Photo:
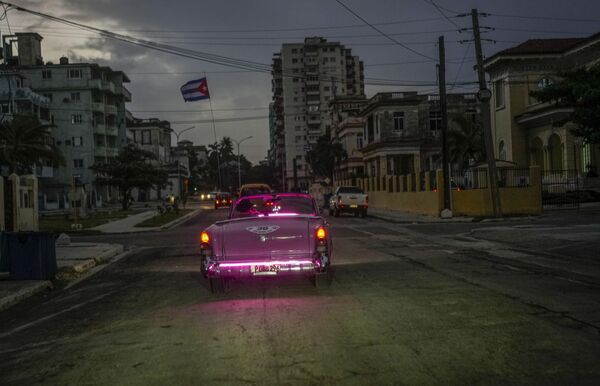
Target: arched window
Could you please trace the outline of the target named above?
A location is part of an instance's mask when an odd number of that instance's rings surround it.
[[[500,141],[499,146],[499,159],[502,160],[506,160],[507,158],[505,142],[504,141]]]

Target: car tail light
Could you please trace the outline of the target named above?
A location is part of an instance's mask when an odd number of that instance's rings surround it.
[[[209,244],[210,242],[210,237],[208,233],[204,231],[203,231],[200,238],[202,243],[205,244]]]
[[[320,240],[325,240],[326,236],[326,232],[324,228],[323,227],[319,227],[317,230],[316,235],[317,239]]]

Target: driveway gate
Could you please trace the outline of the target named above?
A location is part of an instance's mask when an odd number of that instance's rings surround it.
[[[546,170],[542,172],[542,204],[544,210],[561,209],[578,209],[581,199],[580,182],[580,178],[576,170]]]

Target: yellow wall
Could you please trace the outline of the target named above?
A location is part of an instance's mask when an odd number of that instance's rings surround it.
[[[398,183],[392,183],[393,192],[389,192],[388,182],[394,180],[386,175],[386,190],[375,190],[375,178],[359,180],[358,186],[363,186],[369,197],[369,207],[376,209],[391,210],[434,216],[439,216],[443,206],[443,191],[440,189],[436,191],[413,191],[402,192]],[[530,167],[530,174],[531,178],[529,187],[508,187],[499,189],[503,215],[533,215],[542,213],[541,190],[541,176],[540,167]],[[488,189],[470,189],[458,191],[452,190],[453,216],[488,217],[493,215],[490,196]],[[438,187],[443,186],[442,180],[443,176],[442,171],[437,171]],[[353,185],[351,180],[339,181],[340,185],[347,186]],[[367,181],[372,181],[369,189]]]

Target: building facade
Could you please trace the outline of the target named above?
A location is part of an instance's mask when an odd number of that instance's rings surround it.
[[[170,122],[153,118],[144,119],[132,117],[127,120],[127,135],[130,139],[130,143],[132,143],[144,150],[152,153],[157,158],[152,162],[157,166],[166,167],[170,164],[171,141],[171,131]],[[155,200],[163,198],[163,194],[162,189],[152,189],[138,190],[132,193],[135,200],[140,201]]]
[[[360,116],[360,112],[367,103],[367,99],[363,96],[341,96],[333,99],[330,103],[330,110],[332,126],[331,131],[331,135],[332,141],[341,144],[346,153],[347,157],[340,165],[336,166],[334,173],[334,180],[365,177],[362,151],[363,143],[364,118]]]
[[[54,126],[52,136],[65,157],[66,166],[57,169],[53,179],[43,187],[43,193],[62,207],[66,201],[66,197],[73,183],[84,188],[88,201],[87,206],[101,206],[104,202],[117,200],[117,189],[96,185],[95,173],[89,168],[96,163],[108,162],[118,155],[119,149],[127,143],[125,115],[125,103],[131,101],[131,94],[124,86],[130,79],[121,71],[115,71],[110,68],[91,63],[70,63],[67,57],[60,58],[59,64],[43,63],[41,52],[41,36],[36,33],[18,33],[12,36],[4,36],[5,62],[8,67],[17,68],[26,77],[31,89],[49,99],[50,121]]]
[[[273,110],[274,120],[271,147],[272,161],[277,169],[282,168],[282,190],[289,190],[293,188],[307,189],[312,179],[312,175],[305,158],[306,154],[317,142],[319,137],[330,131],[332,123],[328,104],[335,96],[364,96],[364,85],[363,66],[358,57],[352,55],[351,50],[336,42],[329,42],[322,37],[305,38],[303,43],[283,44],[281,51],[274,55],[272,64],[273,84]],[[283,141],[284,151],[280,150]]]
[[[563,119],[571,113],[572,109],[559,107],[546,103],[541,103],[530,96],[530,92],[544,87],[559,80],[557,72],[590,66],[600,62],[600,33],[586,38],[548,39],[537,39],[529,40],[519,45],[502,51],[486,59],[484,64],[486,72],[490,74],[492,84],[491,121],[494,143],[497,158],[515,162],[520,168],[536,164],[546,171],[576,170],[580,175],[592,169],[600,171],[600,146],[596,144],[585,144],[581,139],[574,137],[570,131],[572,124],[568,123],[557,128],[554,123]]]
[[[363,156],[364,172],[368,177],[376,177],[388,175],[402,175],[441,168],[441,116],[438,95],[420,95],[416,92],[388,92],[377,94],[370,99],[365,107],[361,110],[360,115],[364,121],[363,134],[361,151]],[[448,94],[448,117],[467,115],[469,120],[474,120],[477,114],[477,101],[474,94]],[[449,118],[449,128],[453,124]]]

